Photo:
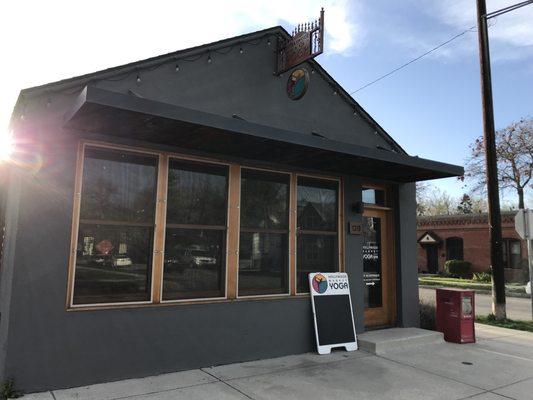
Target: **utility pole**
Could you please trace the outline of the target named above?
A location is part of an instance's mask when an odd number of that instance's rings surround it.
[[[492,311],[498,321],[506,318],[505,280],[503,262],[501,219],[497,165],[497,160],[495,142],[495,132],[492,91],[489,45],[485,0],[477,0],[478,37],[481,79],[484,142],[486,159],[486,171],[488,198],[488,217],[490,240],[490,255],[492,271]]]
[[[488,216],[491,250],[491,263],[493,275],[492,283],[493,313],[498,320],[506,319],[505,281],[503,261],[501,219],[497,165],[497,159],[495,141],[495,132],[491,76],[488,30],[488,20],[532,3],[532,0],[521,2],[487,14],[485,0],[477,0],[477,18],[482,98],[484,140],[486,159],[486,172],[488,195]]]

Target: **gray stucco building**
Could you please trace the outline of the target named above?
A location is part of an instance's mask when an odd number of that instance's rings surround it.
[[[9,169],[0,283],[0,378],[13,378],[17,387],[27,392],[68,387],[227,363],[313,351],[314,337],[306,276],[311,271],[346,271],[349,276],[357,329],[418,325],[418,313],[415,181],[460,175],[463,168],[409,156],[315,60],[308,61],[279,76],[275,75],[277,41],[289,35],[280,26],[269,29],[22,91],[13,114],[13,129],[20,146]],[[361,227],[361,234],[350,234],[350,226]]]

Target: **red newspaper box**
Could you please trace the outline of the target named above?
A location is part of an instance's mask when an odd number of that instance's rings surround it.
[[[475,331],[474,327],[475,315],[475,292],[471,290],[445,289],[436,289],[436,327],[437,331],[443,332],[445,341],[460,343],[475,343]]]

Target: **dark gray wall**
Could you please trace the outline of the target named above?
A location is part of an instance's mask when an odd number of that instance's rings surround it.
[[[398,206],[396,210],[397,230],[397,261],[400,266],[397,277],[398,281],[398,312],[400,325],[404,327],[419,327],[419,302],[416,231],[416,189],[414,183],[397,185],[397,202]]]
[[[357,332],[364,332],[364,291],[363,272],[362,249],[362,235],[352,235],[348,234],[348,225],[349,221],[358,222],[362,222],[362,215],[354,213],[352,206],[362,199],[361,186],[361,179],[354,176],[343,176],[344,188],[344,207],[345,223],[345,269],[348,274],[350,286],[352,303],[354,310],[354,317]]]
[[[1,274],[0,313],[0,378],[13,377],[18,387],[26,391],[75,386],[130,377],[137,377],[184,369],[312,351],[315,347],[309,298],[297,298],[198,305],[179,305],[109,310],[69,312],[65,310],[77,138],[74,133],[62,131],[63,117],[77,93],[49,93],[21,105],[25,117],[15,134],[33,145],[25,149],[43,161],[38,170],[20,169],[15,184],[9,191],[8,218],[9,231]],[[183,63],[177,74],[173,64],[148,72],[141,72],[142,82],[138,86],[134,75],[120,81],[103,81],[97,84],[108,89],[124,92],[131,88],[148,98],[225,115],[238,114],[251,121],[294,130],[307,134],[314,130],[334,139],[369,146],[386,145],[366,123],[354,116],[350,106],[333,94],[329,85],[314,73],[309,91],[302,100],[294,102],[285,97],[286,73],[281,79],[271,75],[274,61],[272,50],[264,43],[256,46],[243,45],[245,53],[241,56],[236,48],[228,54],[213,54],[213,63],[207,64],[203,58],[191,63]],[[408,289],[401,290],[400,305],[403,325],[415,325],[412,289],[416,284],[416,252],[411,237],[415,235],[413,187],[406,185],[399,190],[400,209],[402,213],[401,232],[398,245],[402,247],[400,284]],[[361,237],[346,236],[346,269],[350,276],[357,329],[363,330],[363,297]],[[351,211],[351,204],[360,199],[360,179],[353,175],[345,178],[346,221],[361,219]],[[409,269],[412,264],[415,275]]]
[[[207,62],[207,53],[192,62],[182,61],[171,62],[152,71],[140,71],[141,82],[137,83],[137,74],[125,75],[123,80],[103,81],[95,83],[99,87],[127,94],[130,89],[148,99],[156,100],[225,116],[230,117],[235,114],[253,122],[309,134],[314,131],[332,139],[372,147],[379,146],[390,147],[383,138],[375,133],[373,128],[364,120],[353,114],[353,108],[341,96],[334,94],[334,89],[317,73],[312,73],[312,68],[310,64],[303,65],[310,73],[309,89],[302,99],[295,101],[289,99],[286,93],[286,85],[290,71],[279,76],[274,76],[276,39],[272,35],[270,47],[265,38],[258,42],[237,44],[234,48],[210,53],[212,63]],[[243,55],[239,53],[240,46],[244,51]],[[175,68],[177,63],[180,67],[179,72]]]
[[[6,191],[6,201],[5,205],[6,209],[5,220],[5,234],[2,252],[1,251],[2,259],[0,265],[0,378],[5,376],[5,362],[7,354],[7,343],[9,327],[11,303],[12,284],[13,278],[14,251],[18,227],[18,216],[20,192],[20,179],[17,180],[16,171],[11,169],[3,172],[9,175],[4,182],[7,182]]]

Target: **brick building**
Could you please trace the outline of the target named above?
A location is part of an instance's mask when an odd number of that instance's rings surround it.
[[[418,252],[418,268],[420,272],[436,273],[444,269],[444,264],[447,260],[456,259],[472,262],[472,272],[479,272],[486,271],[490,265],[490,245],[487,213],[480,214],[462,214],[418,217],[417,222]],[[506,280],[511,281],[520,281],[524,279],[523,272],[524,268],[527,264],[527,250],[525,242],[521,240],[514,228],[514,221],[515,211],[502,212],[502,229],[505,272]]]

